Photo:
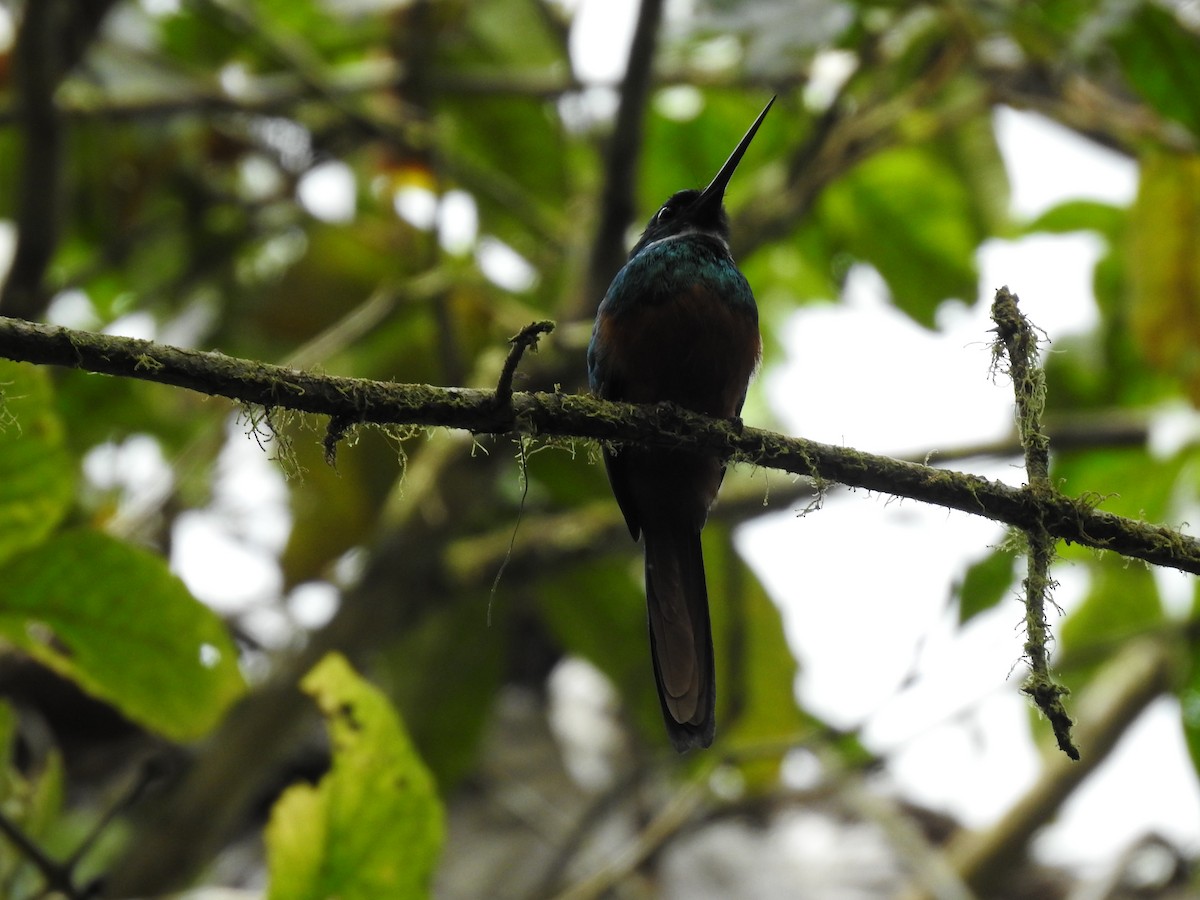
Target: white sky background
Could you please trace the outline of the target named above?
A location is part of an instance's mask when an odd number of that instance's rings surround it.
[[[901,793],[982,826],[997,817],[1031,784],[1038,770],[1026,702],[1016,693],[1022,637],[1016,602],[985,613],[960,632],[948,603],[952,581],[1002,535],[998,526],[976,517],[868,494],[834,491],[821,510],[801,518],[786,510],[741,529],[738,543],[784,611],[788,637],[803,666],[799,689],[805,704],[839,726],[863,726],[866,741],[895,760],[890,770]],[[981,280],[975,305],[948,304],[933,335],[887,305],[879,278],[865,269],[852,273],[842,304],[799,310],[783,336],[790,358],[767,373],[760,388],[792,434],[877,452],[902,453],[959,446],[999,437],[1011,430],[1012,387],[989,379],[988,310],[993,289],[1006,283],[1021,296],[1023,310],[1053,338],[1092,328],[1097,318],[1090,286],[1100,241],[1085,234],[988,243],[979,253]],[[254,609],[248,628],[269,640],[297,623],[314,628],[329,616],[336,598],[331,588],[297,589],[282,613],[274,602],[281,586],[275,560],[291,526],[283,480],[254,440],[238,438],[225,449],[212,508],[183,517],[176,526],[172,565],[196,594],[220,609]],[[1099,866],[1151,829],[1194,851],[1200,844],[1200,799],[1172,704],[1162,699],[1151,709],[1037,842],[1047,859]],[[1019,217],[1030,217],[1065,199],[1089,197],[1125,204],[1136,190],[1135,165],[1035,116],[1001,110],[995,119]],[[587,81],[613,84],[622,74],[636,0],[581,0],[571,38],[578,73]],[[159,490],[171,474],[154,441],[136,437],[95,451],[85,463],[89,481],[100,487],[124,485],[131,494]],[[331,162],[301,182],[300,198],[315,215],[336,221],[354,216],[351,170]],[[506,247],[478,242],[475,255],[490,278],[518,291],[534,274]],[[474,207],[462,209],[462,228],[454,229],[456,199],[437,221],[445,242],[460,249],[475,242]],[[1082,573],[1059,569],[1058,602],[1069,611],[1087,586]],[[397,211],[412,222],[437,213],[420,196],[396,196]],[[109,330],[155,337],[152,319],[133,316]],[[976,470],[1019,485],[1024,472],[1013,461]],[[87,299],[66,297],[55,307],[72,325]],[[0,270],[11,256],[11,224],[0,222]],[[590,95],[592,114],[612,109],[612,92]],[[1159,581],[1177,597],[1191,580],[1164,574]]]

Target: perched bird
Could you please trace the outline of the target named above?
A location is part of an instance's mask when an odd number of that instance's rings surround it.
[[[636,403],[668,402],[714,417],[738,417],[761,353],[757,308],[750,286],[730,255],[728,219],[723,206],[725,188],[775,99],[771,99],[708,186],[702,190],[683,190],[671,196],[653,216],[599,306],[587,354],[590,389],[601,398]],[[712,638],[700,534],[724,476],[724,465],[715,458],[674,451],[628,447],[603,455],[611,486],[633,538],[643,537],[650,642],[654,673],[669,738],[678,752],[711,745],[714,735],[715,682]]]

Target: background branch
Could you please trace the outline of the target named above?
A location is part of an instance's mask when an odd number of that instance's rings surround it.
[[[12,265],[0,296],[0,307],[6,314],[28,318],[40,317],[47,302],[41,289],[43,276],[57,243],[62,192],[62,133],[53,99],[60,75],[59,58],[59,19],[66,17],[66,4],[57,0],[26,5],[15,51],[15,69],[18,103],[18,119],[22,134],[22,160],[12,188],[17,202],[17,239]]]
[[[588,269],[584,298],[586,303],[597,304],[604,295],[611,279],[624,263],[626,251],[625,232],[635,213],[635,188],[639,157],[643,143],[644,119],[651,89],[655,46],[662,18],[663,0],[642,0],[629,53],[629,60],[621,88],[620,99],[612,134],[608,140],[600,211]]]
[[[43,277],[58,244],[63,201],[63,175],[64,135],[60,115],[55,104],[55,93],[64,76],[78,63],[114,0],[41,0],[25,4],[14,53],[14,62],[17,103],[15,119],[22,131],[21,163],[10,188],[16,199],[17,240],[12,263],[0,295],[0,309],[6,314],[34,319],[41,316],[50,298],[43,288]]]
[[[1038,780],[993,827],[982,831],[965,831],[956,836],[946,849],[947,857],[963,879],[976,891],[993,884],[1019,858],[1035,832],[1048,822],[1080,783],[1105,760],[1132,723],[1156,697],[1169,688],[1174,676],[1169,642],[1149,638],[1132,642],[1113,657],[1078,702],[1079,712],[1075,736],[1083,755],[1078,763],[1058,753],[1048,757]]]

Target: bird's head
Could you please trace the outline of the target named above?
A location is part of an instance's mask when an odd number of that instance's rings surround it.
[[[702,234],[715,237],[727,244],[729,237],[729,221],[723,205],[724,195],[727,185],[775,99],[773,96],[750,127],[737,146],[707,187],[702,190],[689,189],[677,192],[668,199],[649,221],[644,232],[630,254],[631,258],[651,244],[661,240],[692,234]]]

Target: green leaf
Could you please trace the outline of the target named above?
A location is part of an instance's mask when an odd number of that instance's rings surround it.
[[[1078,40],[1081,32],[1096,34],[1099,29],[1111,30],[1105,24],[1114,17],[1111,9],[1092,0],[1043,0],[1037,3],[1015,5],[1006,9],[1006,16],[1010,16],[1011,36],[1017,40],[1023,51],[1033,59],[1062,63],[1065,47]]]
[[[779,342],[787,324],[795,313],[798,301],[817,299],[832,300],[838,296],[838,289],[829,267],[832,252],[825,231],[812,225],[806,225],[789,234],[785,240],[763,246],[741,261],[741,269],[752,286],[759,307],[766,357],[783,349]]]
[[[952,167],[931,152],[919,147],[904,147],[874,156],[825,191],[818,205],[819,216],[839,249],[852,260],[871,263],[888,283],[896,305],[921,324],[932,328],[937,307],[947,298],[974,299],[978,285],[973,253],[983,237],[967,186]]]
[[[950,167],[966,191],[971,226],[977,243],[992,235],[1011,236],[1010,202],[1011,192],[1007,168],[1000,150],[992,114],[988,113],[971,117],[946,133],[933,139],[930,146],[938,152],[938,159]],[[975,89],[964,86],[954,91],[963,95]]]
[[[233,40],[230,31],[214,17],[202,15],[173,15],[159,18],[161,51],[170,58],[190,61],[196,65],[208,65],[216,68],[226,63],[234,54],[245,55],[240,43]]]
[[[1024,226],[1022,230],[1025,234],[1040,232],[1063,234],[1081,231],[1094,231],[1112,240],[1123,232],[1129,211],[1121,207],[1093,200],[1070,200],[1050,208]]]
[[[280,562],[288,583],[295,584],[320,577],[329,565],[350,548],[367,540],[379,508],[386,499],[396,477],[397,455],[395,447],[379,431],[365,430],[356,437],[352,452],[339,453],[336,468],[326,464],[323,447],[312,439],[303,422],[294,422],[282,429],[291,441],[293,462],[305,476],[290,484],[291,508],[296,519]]]
[[[1076,690],[1105,659],[1112,654],[1120,643],[1160,624],[1164,618],[1157,588],[1149,570],[1143,563],[1126,561],[1119,558],[1106,558],[1092,561],[1093,576],[1091,588],[1083,604],[1066,619],[1059,631],[1059,655],[1057,663],[1064,669],[1068,686]]]
[[[795,695],[797,664],[784,638],[781,616],[755,575],[735,551],[727,528],[712,520],[704,531],[703,542],[717,673],[718,740],[757,742],[792,739],[811,723],[797,707]],[[539,588],[540,609],[548,624],[565,649],[588,659],[613,680],[651,744],[664,745],[662,714],[655,690],[647,633],[644,589],[640,565],[625,557],[590,563],[543,582]],[[756,780],[765,780],[772,774],[758,771]]]
[[[220,617],[194,599],[161,558],[95,531],[69,531],[14,559],[0,570],[0,636],[95,696],[112,704],[129,718],[176,741],[197,738],[210,730],[244,689],[235,648]]]
[[[712,520],[704,530],[703,544],[717,667],[718,739],[748,744],[778,744],[795,739],[814,723],[798,707],[796,696],[797,662],[785,638],[782,617],[755,574],[735,550],[730,529]],[[777,783],[778,761],[767,758],[742,767],[748,785],[759,786]]]
[[[61,756],[53,749],[42,759],[38,759],[36,767],[27,762],[23,767],[18,767],[13,759],[18,749],[18,725],[17,716],[8,702],[0,702],[0,799],[6,815],[10,816],[32,837],[39,837],[46,833],[49,824],[60,812],[63,793],[63,770]]]
[[[1185,126],[1195,135],[1200,135],[1200,102],[1197,98],[1196,85],[1200,83],[1200,37],[1182,25],[1172,13],[1151,3],[1141,3],[1123,34],[1114,37],[1112,45],[1131,84],[1159,112]]]
[[[1104,511],[1145,521],[1160,522],[1170,518],[1179,479],[1189,457],[1185,452],[1168,459],[1158,459],[1143,447],[1100,448],[1085,452],[1065,452],[1053,461],[1051,472],[1054,481],[1064,493],[1089,499]]]
[[[293,785],[276,801],[266,832],[271,881],[268,900],[358,900],[426,898],[444,835],[443,813],[432,778],[413,747],[397,715],[380,691],[363,680],[339,654],[329,654],[302,679],[301,688],[315,699],[327,721],[333,747],[332,767],[317,786]]]
[[[955,585],[954,591],[959,602],[959,620],[962,624],[999,603],[1010,589],[1016,576],[1015,567],[1017,555],[1011,548],[998,548],[969,566],[960,582]]]
[[[62,424],[54,407],[50,383],[44,371],[29,365],[0,360],[0,564],[17,553],[41,543],[59,524],[72,502],[74,485],[74,466],[65,448]]]
[[[18,800],[21,809],[17,821],[28,836],[41,842],[46,850],[58,850],[53,844],[61,845],[64,834],[56,826],[61,825],[66,789],[66,772],[61,752],[51,748],[37,770],[23,774]]]
[[[662,714],[655,690],[648,642],[644,588],[641,582],[641,564],[633,562],[632,554],[588,562],[538,581],[537,598],[541,615],[552,633],[564,649],[590,661],[613,681],[644,735],[651,743],[664,742]]]
[[[444,791],[460,781],[475,763],[483,729],[503,677],[506,647],[502,628],[487,628],[482,604],[471,602],[450,603],[422,617],[420,622],[386,650],[381,663],[386,688],[402,712],[410,734]],[[437,684],[437,697],[431,697],[429,685]]]
[[[1197,251],[1196,223],[1200,220],[1200,156],[1160,153],[1147,155],[1142,161],[1138,195],[1131,212],[1126,262],[1130,283],[1131,304],[1130,321],[1134,337],[1143,356],[1159,370],[1175,376],[1184,385],[1194,405],[1200,404],[1200,255]]]
[[[712,179],[768,99],[769,93],[759,97],[730,92],[713,91],[705,93],[701,112],[692,118],[680,120],[652,114],[646,119],[645,153],[640,166],[637,206],[633,222],[639,229],[667,198],[682,189],[703,187]],[[732,213],[743,206],[745,197],[754,195],[754,185],[762,167],[785,157],[791,146],[786,139],[789,129],[777,105],[760,130],[730,184],[726,196],[726,204]]]
[[[472,62],[496,65],[506,61],[530,69],[562,65],[565,47],[559,35],[547,26],[547,17],[534,0],[492,0],[492,2],[463,5],[469,17],[466,23],[472,42],[457,59],[465,66]]]

